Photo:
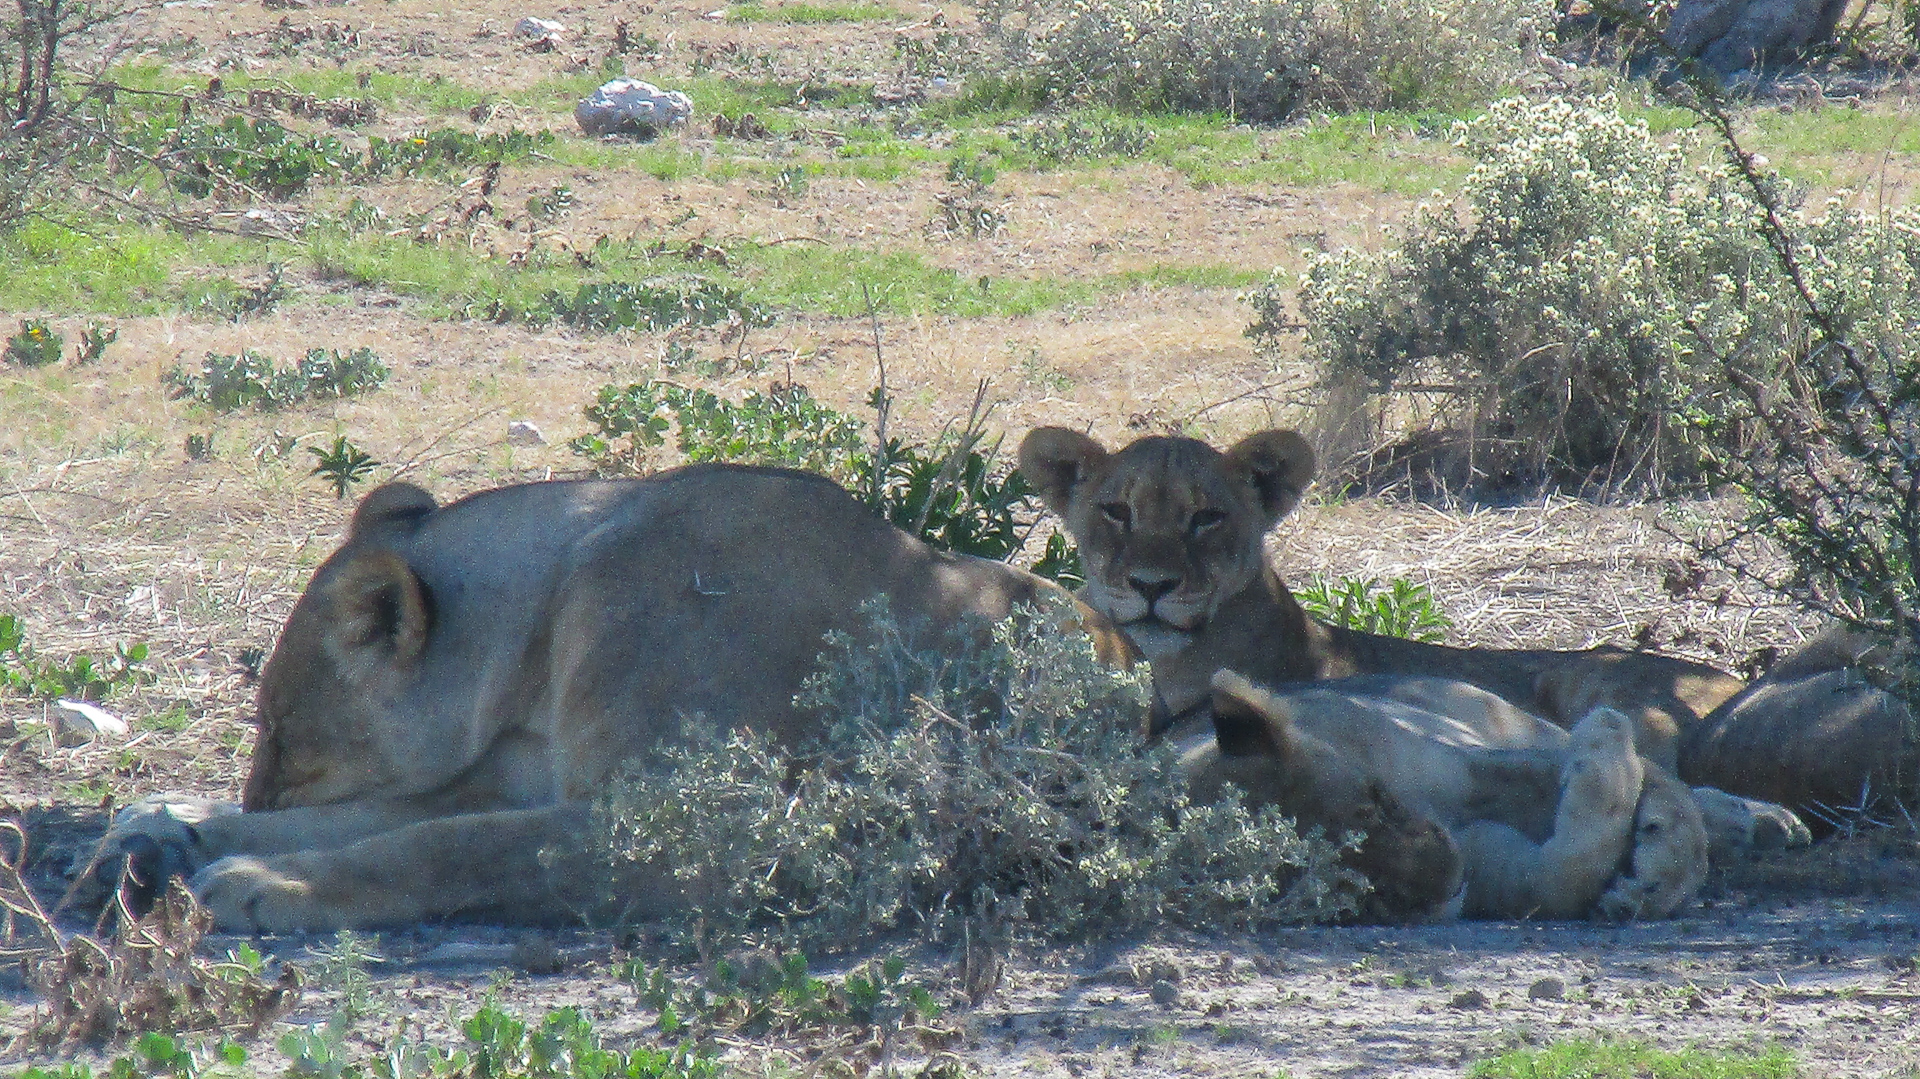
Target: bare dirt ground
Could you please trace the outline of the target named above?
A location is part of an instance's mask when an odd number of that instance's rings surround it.
[[[36,648],[55,657],[150,641],[156,679],[109,702],[135,724],[129,738],[63,746],[49,739],[43,705],[0,696],[0,808],[26,819],[34,839],[34,880],[45,892],[104,824],[103,804],[169,788],[236,797],[249,761],[251,676],[312,568],[339,542],[349,510],[305,475],[310,461],[275,457],[275,435],[350,435],[382,462],[374,478],[420,481],[445,500],[488,486],[579,472],[567,445],[595,388],[659,374],[663,340],[648,334],[592,335],[428,318],[413,300],[314,276],[274,312],[234,324],[173,314],[119,320],[120,339],[96,368],[0,369],[0,612],[23,615]],[[1172,934],[1020,951],[999,991],[976,1004],[960,993],[943,951],[915,950],[912,976],[937,989],[965,1065],[991,1075],[1460,1076],[1473,1062],[1512,1047],[1592,1035],[1734,1050],[1783,1044],[1813,1077],[1920,1074],[1920,855],[1913,828],[1862,825],[1859,836],[1753,864],[1719,867],[1699,909],[1654,926],[1506,923],[1311,929],[1253,939]],[[791,237],[922,252],[931,263],[973,276],[1086,276],[1168,264],[1296,267],[1303,246],[1377,243],[1409,201],[1362,185],[1194,184],[1158,165],[1007,177],[999,186],[1008,226],[985,238],[935,243],[926,236],[936,178],[818,180],[802,210],[773,205],[746,180],[658,180],[633,172],[534,166],[505,178],[514,198],[566,180],[579,195],[573,214],[539,241],[578,248],[598,235]],[[1287,572],[1404,576],[1433,588],[1461,643],[1573,647],[1642,643],[1737,670],[1765,648],[1791,649],[1815,624],[1714,569],[1696,577],[1682,536],[1715,513],[1712,503],[1601,506],[1555,497],[1516,506],[1445,508],[1368,499],[1307,505],[1275,534],[1272,553]],[[1295,394],[1307,374],[1254,354],[1241,333],[1250,315],[1230,289],[1141,288],[1026,317],[889,317],[884,328],[898,426],[926,438],[966,410],[979,378],[994,380],[994,425],[1014,436],[1040,422],[1084,426],[1110,441],[1172,428],[1224,440],[1266,424],[1303,422]],[[628,69],[667,82],[697,55],[731,48],[792,76],[897,78],[891,35],[927,23],[935,9],[911,4],[894,20],[801,27],[716,21],[693,8],[614,3],[543,11],[432,0],[266,7],[202,0],[150,9],[135,24],[152,57],[198,78],[241,69],[263,77],[320,64],[517,91],[579,69],[573,53],[530,53],[507,35],[522,13],[563,19],[586,43],[621,18],[664,44],[660,58]],[[432,925],[378,936],[365,1008],[348,1041],[371,1050],[402,1029],[449,1044],[486,991],[528,1014],[576,1003],[614,1040],[652,1038],[653,1016],[613,971],[627,944],[603,934]],[[273,413],[212,414],[169,400],[158,379],[172,363],[253,347],[285,360],[311,347],[375,347],[395,374],[370,397]],[[754,374],[696,381],[730,393],[777,378],[803,382],[831,406],[859,414],[875,373],[867,323],[798,313],[753,337]],[[747,1072],[806,1073],[804,1053],[748,1040],[723,1048]],[[257,940],[268,954],[319,970],[331,937]],[[17,982],[0,979],[0,1036],[28,1023],[35,1001]],[[319,985],[282,1025],[322,1022],[342,1007],[346,991]],[[352,41],[324,60],[282,48],[289,28]],[[375,193],[397,214],[445,194],[402,183]],[[508,445],[509,420],[536,422],[545,445]],[[188,434],[213,436],[214,458],[190,461],[181,448]],[[430,125],[401,112],[369,129],[386,135]],[[670,200],[693,210],[700,224],[665,228]],[[519,111],[513,122],[564,129],[567,117]],[[1873,164],[1898,181],[1914,163],[1883,154]],[[5,313],[49,315],[71,334],[84,319],[61,311]],[[1152,981],[1171,981],[1178,997],[1153,1001]],[[697,122],[684,144],[711,148]]]

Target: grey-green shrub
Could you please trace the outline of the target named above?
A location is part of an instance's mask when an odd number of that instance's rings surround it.
[[[1538,40],[1552,24],[1553,7],[1533,0],[1496,0],[1490,3],[1439,0],[1413,5],[1389,5],[1378,0],[1070,0],[1062,5],[981,0],[983,21],[1008,49],[1020,78],[1038,79],[1046,96],[1129,109],[1216,112],[1255,122],[1285,121],[1305,108],[1349,109],[1438,105],[1481,99],[1514,82],[1532,64]]]
[[[763,937],[814,949],[845,947],[885,933],[911,929],[951,939],[965,926],[996,925],[1003,932],[1058,936],[1170,922],[1217,929],[1308,922],[1351,911],[1363,884],[1336,863],[1337,844],[1296,830],[1271,810],[1250,814],[1237,799],[1206,806],[1189,804],[1176,758],[1168,747],[1141,748],[1150,695],[1146,672],[1116,673],[1097,662],[1085,637],[1060,631],[1061,611],[1027,612],[981,633],[942,634],[900,623],[881,603],[869,607],[871,644],[833,636],[800,701],[820,713],[824,736],[815,744],[784,748],[749,730],[702,733],[662,753],[662,766],[633,774],[599,802],[598,817],[616,863],[663,858],[691,898],[681,928],[713,945]]]
[[[1563,482],[1658,485],[1700,476],[1699,430],[1726,411],[1725,375],[1700,346],[1704,339],[1767,380],[1803,329],[1765,243],[1751,229],[1755,204],[1724,166],[1702,164],[1690,138],[1656,139],[1643,122],[1624,118],[1611,98],[1579,102],[1557,99],[1504,101],[1460,129],[1456,144],[1478,161],[1457,198],[1421,205],[1399,247],[1375,253],[1343,251],[1313,257],[1300,281],[1298,301],[1307,323],[1306,351],[1327,389],[1426,393],[1433,423],[1474,438],[1484,473]],[[1274,327],[1285,297],[1277,280],[1252,297],[1258,316],[1249,333],[1259,338]],[[1388,419],[1397,402],[1376,402]]]

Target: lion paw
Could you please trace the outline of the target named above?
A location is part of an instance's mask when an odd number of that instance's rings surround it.
[[[196,826],[212,818],[238,813],[240,808],[229,803],[173,794],[147,796],[121,810],[94,851],[69,866],[69,877],[75,881],[68,901],[90,906],[101,904],[126,882],[129,902],[137,914],[145,912],[173,877],[190,877],[211,859]]]
[[[264,859],[243,855],[220,858],[194,875],[188,885],[194,894],[213,915],[217,926],[225,930],[243,932],[265,932],[322,927],[326,921],[316,909],[312,884],[286,859]]]
[[[1722,861],[1762,852],[1803,847],[1812,843],[1812,836],[1806,824],[1791,810],[1779,804],[1738,796],[1710,787],[1693,787],[1693,796],[1705,820],[1711,846],[1710,855],[1714,860]]]

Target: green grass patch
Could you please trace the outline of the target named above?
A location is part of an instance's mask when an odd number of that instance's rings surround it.
[[[1792,1079],[1802,1074],[1797,1063],[1785,1050],[1775,1047],[1754,1054],[1696,1049],[1669,1052],[1638,1043],[1615,1043],[1579,1039],[1536,1048],[1514,1050],[1478,1064],[1469,1072],[1469,1079]]]
[[[116,233],[87,234],[52,222],[35,220],[0,234],[0,309],[56,311],[66,314],[139,315],[171,310],[221,281],[233,284],[220,270],[245,270],[250,276],[271,260],[288,257],[290,245],[218,234],[184,235],[160,229],[130,229]],[[180,272],[192,266],[206,271],[182,280]]]
[[[1220,264],[1163,264],[1095,277],[970,277],[932,264],[918,252],[792,244],[764,247],[741,243],[729,247],[735,264],[729,269],[706,268],[700,274],[722,286],[743,290],[748,301],[778,309],[852,317],[865,312],[864,286],[871,289],[877,306],[887,314],[927,313],[958,317],[1018,316],[1097,299],[1104,295],[1135,288],[1247,288],[1262,279],[1265,271]],[[452,319],[541,320],[550,316],[548,293],[576,296],[581,286],[596,283],[686,277],[690,267],[676,253],[649,256],[643,244],[608,244],[594,251],[595,268],[582,268],[568,253],[540,256],[518,267],[499,259],[482,259],[460,247],[419,245],[405,239],[375,235],[348,237],[337,234],[314,239],[311,256],[322,273],[426,301],[429,315]]]
[[[861,22],[901,18],[901,12],[887,5],[867,2],[837,3],[763,3],[758,0],[730,4],[725,10],[728,22],[803,25]]]

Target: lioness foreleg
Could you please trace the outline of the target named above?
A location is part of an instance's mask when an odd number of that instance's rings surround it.
[[[595,875],[577,851],[589,825],[590,809],[582,802],[540,808],[469,814],[426,820],[329,849],[306,850],[269,857],[234,855],[216,860],[191,878],[190,887],[225,929],[259,931],[350,928],[396,924],[430,918],[482,913],[514,922],[554,921],[598,899]],[[627,897],[643,912],[671,906],[677,895],[663,878]]]

